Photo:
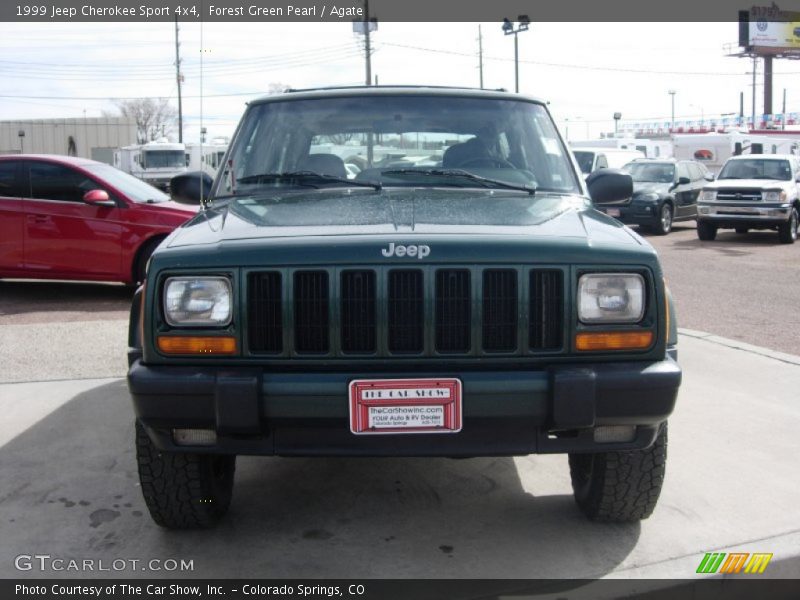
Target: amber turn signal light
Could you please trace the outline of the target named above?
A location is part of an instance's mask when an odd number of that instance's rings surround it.
[[[649,348],[653,341],[653,331],[627,331],[625,332],[585,332],[577,334],[575,340],[576,350],[583,351],[622,350],[640,350]]]
[[[210,337],[188,336],[159,336],[157,342],[159,350],[163,353],[168,354],[193,355],[228,355],[235,354],[237,350],[236,337]]]

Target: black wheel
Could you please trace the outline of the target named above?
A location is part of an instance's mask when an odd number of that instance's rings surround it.
[[[658,216],[651,228],[656,235],[665,235],[671,232],[673,220],[673,209],[671,203],[665,202],[660,207],[658,211]]]
[[[158,525],[171,529],[184,529],[207,528],[215,525],[228,510],[232,495],[236,457],[232,456],[161,452],[153,444],[141,424],[136,421],[136,449],[138,470],[143,496],[151,516]]]
[[[735,232],[738,234],[746,234],[749,232],[749,228],[741,227],[737,228],[736,227]]]
[[[134,284],[139,284],[145,281],[147,262],[154,251],[163,240],[163,236],[162,238],[153,239],[149,240],[142,245],[137,255],[133,269]]]
[[[712,241],[715,239],[717,232],[717,227],[711,224],[704,221],[697,221],[697,234],[699,239],[703,241]]]
[[[778,226],[779,239],[782,244],[792,244],[797,240],[798,234],[798,211],[797,207],[792,207],[790,216],[787,222]]]
[[[642,450],[569,455],[570,470],[575,500],[579,507],[591,520],[609,522],[629,522],[644,519],[651,515],[656,505],[663,484],[667,450],[667,424],[664,422],[653,445],[649,448]]]

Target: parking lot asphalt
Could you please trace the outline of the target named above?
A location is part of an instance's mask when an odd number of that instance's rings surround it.
[[[778,354],[690,330],[680,337],[680,358],[686,373],[676,411],[671,419],[666,484],[654,516],[638,525],[606,525],[587,522],[573,503],[565,455],[467,459],[333,459],[240,457],[231,512],[215,530],[196,532],[168,532],[151,523],[141,496],[134,463],[132,410],[123,378],[0,384],[3,423],[0,456],[3,489],[0,493],[0,577],[75,577],[88,573],[16,570],[14,558],[22,554],[45,554],[66,559],[125,560],[125,570],[88,574],[92,576],[456,578],[692,577],[705,551],[771,552],[775,555],[764,576],[800,578],[800,531],[797,526],[798,479],[794,476],[800,445],[800,409],[795,396],[800,384],[800,357]],[[142,562],[154,559],[193,560],[194,572],[141,571]]]

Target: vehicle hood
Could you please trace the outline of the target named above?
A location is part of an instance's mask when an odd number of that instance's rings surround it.
[[[134,209],[139,221],[155,225],[162,225],[174,227],[184,223],[198,214],[199,206],[183,204],[172,201],[167,201],[150,204],[146,203],[131,203],[130,208]]]
[[[649,194],[654,194],[661,195],[670,193],[671,184],[667,183],[651,182],[633,182],[633,193],[634,197],[637,196]]]
[[[244,198],[204,211],[172,233],[154,256],[156,270],[163,268],[262,266],[266,264],[361,264],[377,261],[420,263],[423,258],[437,262],[502,263],[535,261],[539,263],[583,262],[649,264],[658,269],[655,251],[643,238],[614,219],[593,209],[587,197],[537,193],[534,197],[524,193],[497,190],[385,189],[378,191],[358,189],[285,194],[259,198]],[[414,258],[390,254],[393,245],[429,246],[430,253]]]
[[[704,189],[711,190],[730,188],[774,188],[789,189],[794,183],[790,181],[767,179],[718,179],[704,186]]]
[[[518,192],[415,190],[373,192],[368,191],[293,193],[263,197],[247,197],[231,201],[227,205],[200,213],[175,236],[170,245],[174,246],[234,240],[320,236],[387,235],[401,234],[502,235],[531,235],[587,238],[592,234],[627,243],[629,235],[589,209],[589,200],[579,196],[548,194],[530,195]]]

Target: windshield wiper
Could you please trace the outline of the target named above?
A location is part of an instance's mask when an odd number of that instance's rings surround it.
[[[527,192],[531,195],[535,194],[537,187],[532,185],[520,185],[476,175],[464,169],[415,169],[405,168],[383,171],[381,175],[419,175],[445,177],[459,177],[480,183],[485,187],[497,187]]]
[[[301,170],[303,171],[265,173],[256,175],[247,176],[237,179],[237,183],[243,184],[256,183],[267,183],[281,181],[294,181],[299,185],[317,188],[319,187],[312,182],[320,183],[333,182],[341,183],[352,186],[370,187],[376,190],[382,190],[382,183],[363,180],[359,181],[337,176],[318,173],[313,171]]]

